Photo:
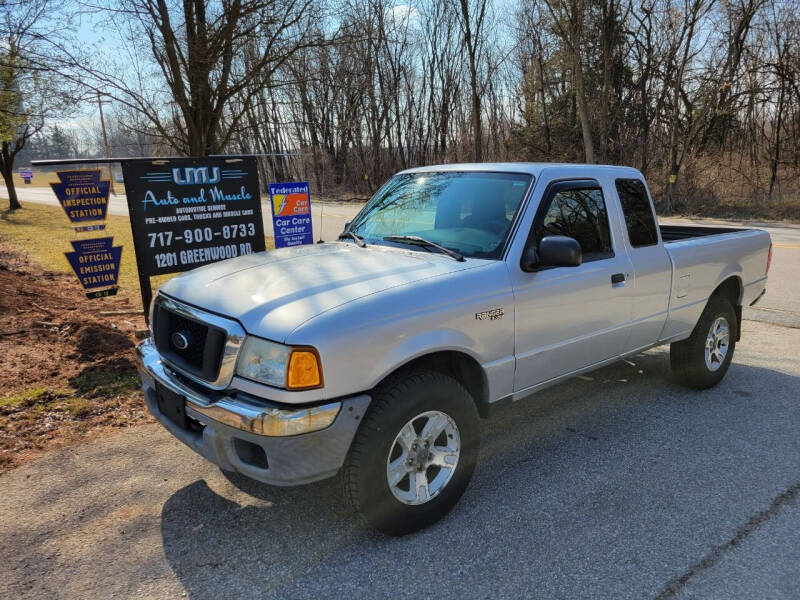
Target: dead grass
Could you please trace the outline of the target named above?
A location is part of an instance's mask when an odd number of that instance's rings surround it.
[[[96,309],[134,309],[133,302],[117,297],[88,301],[74,275],[44,270],[6,242],[0,242],[0,371],[3,383],[0,389],[0,472],[14,467],[48,450],[114,429],[138,424],[150,420],[140,393],[134,360],[135,331],[145,328],[142,315],[100,316]]]

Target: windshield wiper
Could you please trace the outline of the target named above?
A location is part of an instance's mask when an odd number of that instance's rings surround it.
[[[362,248],[366,247],[368,245],[364,241],[362,237],[358,235],[351,231],[343,231],[338,237],[339,240],[346,239],[350,239],[354,240],[357,245]]]
[[[383,237],[383,240],[393,242],[397,242],[436,248],[437,249],[458,261],[461,262],[465,261],[465,257],[462,254],[419,236],[411,235],[392,235]]]

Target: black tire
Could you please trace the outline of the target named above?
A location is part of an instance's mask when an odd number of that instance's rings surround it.
[[[711,296],[690,337],[684,340],[670,344],[670,361],[673,374],[679,382],[693,389],[707,389],[716,385],[725,375],[730,365],[735,349],[737,334],[737,319],[735,311],[729,300],[721,296]],[[723,361],[712,361],[712,365],[717,364],[716,369],[709,368],[706,361],[706,345],[711,328],[721,317],[727,321],[729,332],[727,349]]]
[[[344,493],[350,503],[366,522],[386,534],[398,536],[413,532],[433,524],[449,512],[464,492],[472,476],[477,458],[480,440],[479,419],[473,399],[463,386],[453,378],[437,372],[417,369],[389,379],[376,390],[368,412],[359,428],[341,472]],[[457,428],[460,449],[456,466],[448,480],[438,493],[422,504],[410,505],[398,499],[390,488],[387,471],[387,463],[401,429],[411,421],[429,411],[438,411],[450,418]],[[440,467],[432,466],[427,468],[421,467],[427,479],[429,472],[434,479]]]

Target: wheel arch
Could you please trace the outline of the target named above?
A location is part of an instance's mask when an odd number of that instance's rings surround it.
[[[722,297],[730,301],[736,314],[737,323],[736,334],[736,341],[739,341],[741,336],[742,306],[743,286],[741,277],[737,275],[732,275],[723,280],[712,292],[711,297],[717,296]]]
[[[418,356],[397,367],[389,373],[379,382],[378,386],[389,378],[417,369],[426,369],[451,376],[464,386],[474,401],[479,414],[483,418],[488,417],[490,404],[488,380],[485,370],[475,358],[467,353],[456,350],[437,350]]]

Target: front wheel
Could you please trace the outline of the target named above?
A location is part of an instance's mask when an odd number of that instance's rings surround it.
[[[733,307],[727,299],[717,296],[711,296],[691,336],[685,340],[670,345],[670,359],[673,372],[678,381],[694,389],[706,389],[714,386],[724,377],[730,365],[736,344],[737,330],[737,318]]]
[[[343,491],[353,507],[374,527],[390,535],[403,535],[423,528],[439,520],[454,506],[465,490],[472,476],[479,448],[479,428],[477,412],[471,396],[458,381],[444,374],[420,369],[392,378],[376,390],[370,409],[356,436],[342,471]]]

